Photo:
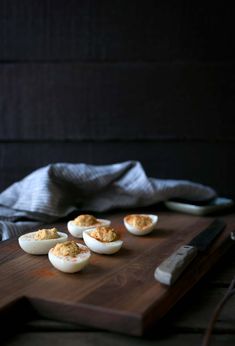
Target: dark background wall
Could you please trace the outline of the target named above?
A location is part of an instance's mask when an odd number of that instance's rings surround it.
[[[233,121],[235,106],[234,25],[234,10],[228,3],[179,1],[94,1],[56,0],[52,1],[34,0],[0,0],[0,190],[4,189],[13,182],[22,178],[33,170],[52,162],[82,162],[94,164],[107,164],[131,159],[141,161],[148,175],[161,178],[189,179],[213,186],[222,195],[235,197],[235,165],[234,154],[235,132]]]

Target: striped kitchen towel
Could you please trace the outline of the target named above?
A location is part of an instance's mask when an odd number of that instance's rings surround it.
[[[0,195],[0,232],[3,241],[4,240],[21,233],[25,224],[26,228],[32,221],[40,223],[54,222],[60,218],[65,217],[74,211],[83,211],[87,210],[95,212],[105,212],[117,208],[128,208],[149,206],[153,204],[175,198],[180,198],[192,201],[205,200],[210,199],[216,196],[216,192],[211,187],[189,181],[183,180],[155,179],[147,176],[140,162],[136,161],[127,161],[109,165],[90,165],[82,163],[75,164],[65,163],[60,163],[50,164],[35,171],[30,174],[23,179],[15,183],[5,190]],[[18,222],[23,219],[25,222]]]

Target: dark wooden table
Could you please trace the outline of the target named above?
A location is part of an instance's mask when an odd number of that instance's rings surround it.
[[[145,346],[149,345],[170,346],[176,345],[183,346],[188,346],[201,345],[208,324],[214,310],[225,294],[229,285],[235,274],[235,250],[234,245],[231,240],[231,245],[227,251],[199,281],[172,307],[168,313],[164,316],[143,336],[133,336],[102,329],[98,329],[88,326],[83,326],[73,323],[49,319],[36,314],[32,310],[32,316],[23,317],[23,312],[24,306],[16,306],[11,309],[11,316],[4,316],[5,320],[5,325],[1,329],[2,340],[1,344],[8,345],[41,345],[46,346],[54,343],[58,346],[63,345],[100,345],[105,346],[126,345]],[[230,345],[235,345],[235,294],[225,304],[219,316],[213,329],[213,333],[210,339],[210,345],[214,346],[219,345],[223,346]],[[11,248],[17,239],[13,239],[0,244],[0,250],[7,247]],[[120,219],[126,213],[112,214],[115,219]],[[4,261],[11,261],[12,254],[9,250],[8,256]],[[179,214],[169,213],[165,215],[177,218]],[[193,220],[202,220],[202,218],[192,216]],[[6,324],[9,326],[10,332],[5,331]],[[190,216],[184,216],[188,221]],[[229,218],[235,215],[226,215]],[[4,324],[4,320],[0,321]]]

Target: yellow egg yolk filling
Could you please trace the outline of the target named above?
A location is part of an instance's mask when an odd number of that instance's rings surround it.
[[[90,232],[90,236],[102,242],[112,242],[117,240],[118,238],[118,236],[114,229],[108,226],[98,226],[98,227]]]
[[[73,222],[78,226],[84,227],[87,226],[91,226],[96,224],[99,223],[98,221],[93,215],[85,214],[86,215],[81,215],[74,219]]]
[[[60,237],[58,233],[58,230],[55,228],[51,228],[53,229],[41,229],[36,232],[34,236],[34,239],[39,240],[55,239]]]
[[[150,226],[152,224],[152,220],[149,216],[145,215],[130,215],[125,218],[127,222],[127,223],[140,230],[144,230],[145,228]]]
[[[80,253],[80,249],[78,245],[73,241],[67,241],[63,243],[57,243],[55,247],[52,250],[53,254],[57,256],[68,256],[75,257]]]

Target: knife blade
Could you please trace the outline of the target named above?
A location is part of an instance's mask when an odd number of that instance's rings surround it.
[[[167,258],[155,269],[154,274],[155,279],[161,283],[168,285],[172,285],[178,278],[188,265],[189,265],[199,252],[205,252],[218,235],[222,232],[226,225],[226,223],[221,219],[215,219],[210,225],[203,230],[191,240],[188,244],[180,246],[175,252]]]

